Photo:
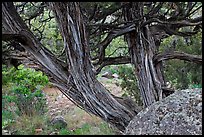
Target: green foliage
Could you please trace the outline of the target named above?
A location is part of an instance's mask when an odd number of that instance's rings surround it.
[[[15,101],[15,97],[8,95],[2,95],[2,129],[3,129],[7,127],[14,122],[15,118],[15,116],[13,112],[15,111],[15,107],[11,105],[8,105],[12,102],[13,102],[14,99]]]
[[[3,102],[5,103],[1,104],[5,106],[9,103],[10,103],[14,102],[18,109],[17,113],[20,115],[25,114],[31,116],[35,114],[42,114],[46,112],[46,100],[45,96],[42,92],[42,88],[48,83],[48,78],[40,72],[38,72],[32,69],[28,68],[24,68],[24,67],[25,66],[21,65],[17,68],[20,70],[15,70],[13,67],[9,69],[4,68],[2,71],[3,77],[3,84],[9,83],[13,83],[13,87],[10,89],[8,93],[3,95]],[[7,109],[6,108],[1,111],[7,111]]]
[[[5,85],[11,82],[12,80],[12,76],[15,72],[15,68],[13,67],[9,69],[5,66],[7,65],[2,65],[2,85]]]
[[[72,131],[68,131],[68,134],[71,135],[113,135],[114,133],[113,131],[110,127],[109,128],[107,123],[102,123],[104,122],[101,123],[96,127],[97,126],[93,126],[87,123],[83,124],[81,127],[76,129]]]
[[[38,115],[42,114],[46,112],[46,99],[42,92],[43,91],[37,90],[33,92],[29,89],[27,87],[21,86],[15,87],[17,88],[12,89],[12,91],[16,97],[16,101],[15,99],[14,101],[17,106],[19,110],[19,114],[25,114],[31,116],[35,114],[39,114]]]
[[[116,69],[115,68],[110,66],[109,70],[112,74],[117,73],[118,73]]]
[[[200,84],[193,84],[188,87],[195,88],[202,88],[202,85]]]
[[[140,98],[140,95],[137,83],[137,79],[136,78],[132,67],[128,65],[123,65],[125,66],[120,66],[119,69],[119,76],[121,77],[122,81],[120,85],[125,92],[123,96],[129,96],[133,98],[138,105],[142,105],[142,102]]]
[[[87,133],[87,131],[88,133],[91,126],[89,124],[85,124],[80,128],[78,128],[73,131],[73,134],[76,135],[83,135]]]
[[[114,39],[113,40],[110,44],[105,50],[106,56],[111,57],[124,56],[128,54],[128,50],[127,45],[123,39],[123,37],[121,36],[119,37],[118,37]]]
[[[80,127],[73,130],[64,129],[60,129],[59,131],[59,135],[107,135],[114,134],[112,130],[109,128],[107,123],[101,123],[97,126],[99,127],[92,126],[91,124],[86,123],[84,124]]]
[[[165,67],[164,72],[166,80],[166,81],[170,82],[173,87],[177,89],[183,89],[195,87],[191,85],[201,85],[201,86],[198,87],[202,87],[202,69],[202,65],[196,64],[181,60],[169,60],[165,62],[164,63]],[[160,51],[163,52],[169,47],[172,46],[173,41],[176,41],[176,51],[183,52],[196,55],[202,55],[202,36],[200,32],[192,37],[188,38],[186,38],[175,36],[170,37],[164,40],[161,45]]]
[[[100,124],[99,127],[101,133],[103,133],[103,135],[114,135],[114,131],[113,133],[114,129],[111,129],[108,125],[108,124],[103,122],[103,123]]]
[[[59,132],[59,135],[71,135],[71,132],[69,130],[65,129],[61,129]]]
[[[24,68],[22,65],[18,67],[19,71],[12,67],[9,69],[3,66],[2,71],[4,83],[2,88],[3,92],[2,97],[2,128],[6,128],[10,130],[12,134],[19,135],[35,135],[33,134],[47,135],[54,132],[60,135],[78,135],[101,134],[114,134],[114,132],[108,127],[107,123],[100,123],[96,125],[92,125],[87,123],[79,127],[74,130],[64,129],[57,128],[49,124],[50,121],[46,114],[44,114],[46,105],[45,102],[45,97],[41,90],[48,82],[48,78],[40,72],[36,71],[32,69]],[[36,129],[41,129],[43,130],[39,133],[36,132]],[[98,129],[96,133],[95,129]]]

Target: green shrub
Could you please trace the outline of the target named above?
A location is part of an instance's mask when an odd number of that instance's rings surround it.
[[[45,95],[41,92],[43,91],[39,90],[32,91],[26,87],[24,86],[16,86],[18,87],[14,87],[12,90],[13,93],[16,98],[14,101],[17,106],[19,110],[19,114],[21,115],[23,114],[31,116],[35,114],[40,115],[45,113],[46,111],[46,100]]]
[[[5,85],[11,82],[12,80],[12,75],[15,74],[15,70],[16,71],[14,67],[13,67],[9,69],[5,66],[7,65],[2,65],[2,85]]]
[[[59,131],[59,135],[70,135],[72,133],[68,130],[66,129],[62,129]]]
[[[132,97],[135,102],[139,105],[142,105],[142,102],[140,98],[140,95],[137,83],[137,80],[134,74],[133,69],[131,66],[127,65],[122,65],[124,66],[120,66],[118,71],[119,73],[119,75],[122,80],[121,84],[120,85],[125,92],[123,95],[124,96],[128,96]]]
[[[7,96],[3,96],[8,100],[6,101],[10,100],[10,102],[14,102],[18,109],[18,114],[21,115],[23,114],[31,116],[35,114],[42,114],[46,112],[46,100],[45,96],[42,91],[42,89],[48,82],[48,78],[41,72],[35,71],[34,69],[26,68],[25,69],[23,65],[21,65],[17,68],[20,70],[15,70],[13,67],[9,69],[4,68],[3,72],[2,70],[4,84],[9,83],[14,83],[9,93],[11,95]]]
[[[192,84],[188,87],[193,88],[202,88],[202,85],[200,84]]]
[[[189,62],[184,60],[174,59],[175,60],[171,60],[163,61],[164,69],[164,73],[165,81],[169,82],[172,86],[173,88],[178,89],[183,89],[192,88],[193,83],[194,84],[198,84],[202,85],[202,65],[191,62]],[[202,32],[198,32],[198,33],[194,35],[191,37],[185,38],[183,37],[171,36],[165,39],[161,42],[160,51],[160,52],[164,52],[172,45],[172,41],[173,43],[175,39],[176,41],[176,43],[175,47],[176,47],[175,51],[177,51],[182,52],[194,55],[201,55],[202,57]]]
[[[15,100],[15,97],[8,95],[2,95],[2,129],[3,129],[7,127],[15,121],[15,114],[14,116],[15,111],[15,107],[9,104]]]
[[[116,67],[114,66],[110,66],[109,70],[112,74],[117,73],[118,73]]]

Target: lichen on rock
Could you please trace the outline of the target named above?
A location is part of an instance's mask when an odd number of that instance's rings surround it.
[[[202,133],[202,89],[188,89],[186,90],[176,91],[175,93],[167,97],[160,101],[156,102],[150,106],[139,112],[133,119],[126,128],[125,134],[128,135],[201,135]]]

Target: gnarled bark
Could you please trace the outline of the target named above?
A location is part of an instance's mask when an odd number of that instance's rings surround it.
[[[98,16],[91,15],[88,22],[93,19],[103,19],[101,26],[106,27],[98,33],[101,35],[112,26],[106,38],[97,45],[99,53],[94,60],[99,60],[95,63],[99,66],[97,73],[106,65],[117,64],[132,63],[135,68],[135,73],[137,77],[141,95],[142,94],[144,106],[148,106],[162,98],[162,90],[173,92],[165,87],[165,81],[162,72],[162,60],[171,59],[179,59],[201,63],[202,61],[202,57],[191,56],[187,54],[173,53],[157,54],[160,44],[160,40],[170,35],[190,36],[198,32],[201,27],[202,30],[201,22],[202,16],[191,19],[188,16],[192,14],[203,5],[202,4],[195,9],[193,7],[197,4],[192,2],[187,4],[186,10],[180,10],[182,3],[146,2],[123,2],[122,5],[99,14]],[[118,129],[123,130],[128,123],[138,111],[129,101],[110,94],[96,79],[92,64],[90,60],[90,51],[87,38],[87,30],[91,32],[90,28],[85,28],[80,8],[79,3],[46,3],[54,13],[63,38],[65,55],[67,60],[65,61],[60,60],[46,48],[45,48],[27,26],[18,14],[12,3],[2,3],[2,16],[3,32],[2,36],[3,40],[13,40],[21,44],[21,46],[40,64],[40,69],[46,73],[50,78],[51,81],[71,100],[77,105],[87,111],[95,115],[116,126]],[[130,57],[106,57],[105,50],[113,39],[121,35],[125,35],[129,47]],[[123,8],[123,18],[119,17],[113,22],[118,22],[115,24],[104,24],[106,16],[120,9]],[[176,4],[180,8],[172,9],[172,6],[168,7],[166,13],[160,13],[161,7]],[[179,28],[190,26],[194,30],[189,32],[185,32]],[[93,38],[94,33],[90,34]]]
[[[66,52],[67,59],[66,63],[59,60],[42,45],[28,28],[21,18],[17,13],[12,3],[6,3],[6,2],[2,4],[3,10],[2,14],[3,16],[3,24],[9,35],[4,35],[8,41],[9,38],[14,39],[22,45],[41,65],[43,67],[42,70],[47,73],[53,83],[72,101],[77,105],[82,108],[86,111],[100,117],[101,118],[106,121],[118,128],[119,130],[123,131],[129,122],[137,112],[134,105],[130,107],[130,102],[117,97],[111,95],[95,77],[90,59],[89,48],[87,44],[86,35],[85,29],[82,17],[80,12],[78,3],[48,3],[50,7],[53,11],[58,22],[63,39]]]
[[[197,55],[187,54],[188,53],[173,51],[175,52],[165,53],[161,54],[161,53],[154,56],[154,60],[155,64],[156,64],[164,60],[176,59],[183,60],[196,63],[198,64],[202,64],[202,57],[201,55]]]
[[[130,49],[131,61],[135,68],[135,73],[138,79],[138,81],[141,97],[142,95],[144,107],[145,106],[149,106],[160,98],[161,100],[162,91],[161,87],[162,87],[157,74],[155,67],[153,63],[153,56],[156,51],[156,47],[155,42],[153,36],[152,36],[148,25],[141,27],[142,23],[142,21],[145,21],[145,17],[143,15],[143,8],[142,2],[137,2],[139,3],[131,3],[128,8],[127,6],[124,10],[124,17],[126,21],[134,20],[135,19],[140,18],[144,18],[136,24],[136,29],[128,34],[126,36],[127,42]]]

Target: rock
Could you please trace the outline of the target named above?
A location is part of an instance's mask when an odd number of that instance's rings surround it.
[[[58,135],[60,133],[56,132],[53,132],[48,135]]]
[[[202,89],[189,89],[185,90],[177,91],[164,99],[155,103],[141,111],[134,117],[126,128],[125,133],[123,134],[130,135],[202,135],[202,97],[201,93]]]
[[[112,77],[118,79],[119,78],[118,74],[114,73],[113,75],[112,73]]]
[[[63,97],[67,97],[65,95],[61,94],[59,95],[55,98],[55,101],[61,101]]]
[[[38,134],[42,132],[44,130],[41,128],[37,129],[35,129],[35,134]]]
[[[11,132],[7,130],[2,130],[2,135],[11,135]]]
[[[109,78],[107,79],[113,78],[112,73],[110,72],[106,72],[102,74],[102,78],[103,77]]]
[[[51,121],[51,125],[55,126],[57,128],[61,129],[66,127],[67,125],[67,123],[65,119],[61,116],[58,116],[54,117]]]

